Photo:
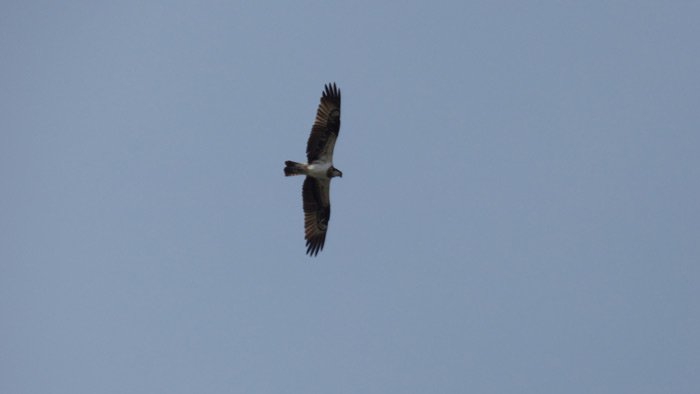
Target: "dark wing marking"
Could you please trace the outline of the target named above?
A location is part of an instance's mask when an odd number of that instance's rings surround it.
[[[330,215],[330,208],[329,191],[330,179],[323,180],[307,176],[304,182],[302,191],[305,229],[305,235],[307,250],[307,254],[314,257],[323,248],[325,241]]]
[[[339,133],[340,121],[341,94],[335,83],[326,85],[319,104],[316,116],[307,144],[307,154],[308,164],[320,159],[325,162],[331,162],[335,143]]]

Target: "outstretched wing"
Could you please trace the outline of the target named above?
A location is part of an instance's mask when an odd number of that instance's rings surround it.
[[[307,158],[309,163],[319,160],[326,162],[331,162],[335,143],[339,133],[340,123],[340,116],[341,96],[340,91],[334,83],[332,84],[326,84],[318,108],[316,116],[307,144]]]
[[[330,206],[329,193],[330,179],[319,179],[307,176],[304,182],[302,191],[305,228],[305,235],[307,250],[307,254],[314,257],[323,248],[325,241],[330,215]]]

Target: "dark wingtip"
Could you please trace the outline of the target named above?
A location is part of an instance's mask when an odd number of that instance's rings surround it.
[[[313,243],[309,242],[307,246],[307,249],[306,254],[312,257],[318,256],[317,255],[320,249],[318,243]]]
[[[324,88],[323,97],[335,97],[340,98],[340,91],[337,87],[335,82],[332,83],[324,84]]]
[[[325,237],[322,239],[311,239],[307,240],[306,244],[307,248],[306,254],[312,257],[315,257],[323,248],[325,241]]]

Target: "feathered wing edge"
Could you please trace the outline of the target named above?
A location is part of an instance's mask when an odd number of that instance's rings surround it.
[[[312,177],[307,176],[304,182],[302,190],[304,217],[305,236],[307,249],[306,253],[311,256],[316,256],[320,250],[324,247],[330,214],[329,187],[330,181],[322,181]]]
[[[340,122],[341,94],[335,83],[331,84],[326,84],[318,107],[315,120],[309,137],[307,143],[307,157],[309,164],[324,156],[330,161],[334,148],[335,142],[339,134]]]

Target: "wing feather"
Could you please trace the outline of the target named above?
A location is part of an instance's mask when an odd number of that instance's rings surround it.
[[[316,116],[307,144],[307,158],[309,163],[319,160],[326,162],[331,162],[335,143],[339,133],[340,121],[341,94],[335,83],[331,84],[326,84],[318,107]]]
[[[307,176],[304,182],[302,191],[305,227],[305,235],[307,250],[307,254],[314,257],[323,248],[325,241],[330,215],[330,207],[329,192],[330,180],[323,180]]]

